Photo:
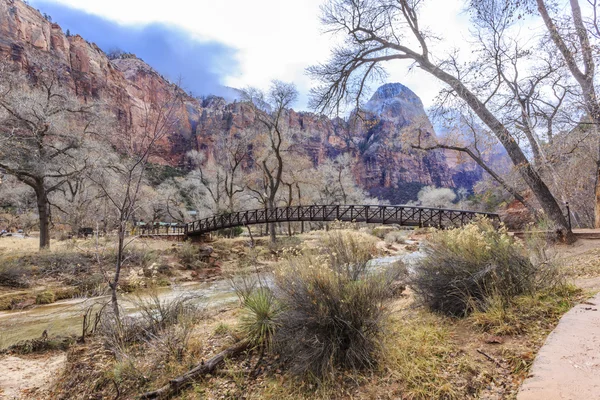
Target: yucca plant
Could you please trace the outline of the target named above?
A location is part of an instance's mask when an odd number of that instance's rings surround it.
[[[271,290],[267,287],[258,287],[245,297],[242,311],[240,319],[240,326],[251,346],[264,349],[269,347],[273,336],[278,325],[277,319],[281,309],[277,300]]]

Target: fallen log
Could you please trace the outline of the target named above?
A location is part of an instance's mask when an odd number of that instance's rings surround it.
[[[204,361],[182,375],[170,380],[168,384],[154,391],[144,393],[139,397],[142,399],[166,399],[182,390],[185,387],[201,376],[212,373],[217,367],[221,363],[228,357],[232,357],[242,352],[248,348],[249,344],[245,341],[241,341],[221,352],[205,362]]]

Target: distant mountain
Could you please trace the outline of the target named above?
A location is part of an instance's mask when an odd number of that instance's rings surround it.
[[[358,161],[354,173],[355,180],[372,194],[395,203],[402,203],[416,198],[416,194],[423,185],[458,187],[464,184],[456,181],[455,172],[448,164],[444,151],[418,152],[403,146],[402,136],[419,131],[428,140],[435,139],[435,134],[418,96],[401,83],[391,83],[379,87],[363,110],[354,112],[348,120],[332,119],[316,114],[289,110],[286,117],[291,128],[300,130],[308,139],[303,144],[316,164],[343,153],[349,153]],[[0,55],[32,75],[43,69],[52,69],[61,74],[61,82],[84,102],[94,99],[101,100],[116,117],[121,130],[131,130],[141,119],[139,104],[172,84],[147,64],[131,55],[110,60],[100,48],[79,36],[66,36],[59,25],[46,20],[40,13],[20,0],[0,0]],[[252,108],[241,100],[240,90],[229,88],[226,98],[211,96],[198,99],[183,93],[184,103],[178,111],[180,122],[177,133],[159,143],[161,151],[155,162],[184,168],[185,153],[191,149],[214,152],[215,139],[221,135],[230,135],[247,128],[258,128]]]

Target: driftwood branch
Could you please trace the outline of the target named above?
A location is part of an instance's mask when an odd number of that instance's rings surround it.
[[[168,384],[154,391],[145,393],[140,396],[141,399],[166,399],[180,391],[200,376],[212,373],[226,358],[235,356],[248,348],[248,342],[244,341],[241,341],[221,352],[205,362],[204,361],[182,375],[170,380]]]

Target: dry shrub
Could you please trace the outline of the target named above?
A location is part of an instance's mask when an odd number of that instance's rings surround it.
[[[187,265],[189,264],[193,264],[197,261],[200,261],[200,247],[196,244],[187,241],[177,248],[177,252],[178,256],[182,263]]]
[[[4,352],[14,354],[24,354],[41,353],[53,351],[65,351],[69,349],[69,347],[75,343],[75,337],[71,336],[57,336],[47,339],[33,339],[20,341],[8,347]]]
[[[278,325],[274,337],[274,345],[294,373],[312,376],[319,380],[329,377],[336,368],[365,369],[376,365],[382,350],[382,329],[387,315],[385,307],[391,296],[391,282],[397,280],[397,273],[387,271],[379,272],[371,270],[367,265],[373,254],[373,243],[362,241],[362,236],[355,233],[335,231],[323,236],[323,250],[316,254],[306,252],[302,255],[289,257],[280,267],[275,276],[276,287],[275,294],[283,309],[276,320]]]
[[[0,286],[4,286],[14,288],[27,288],[30,284],[29,279],[32,273],[31,267],[23,267],[14,262],[7,262],[0,266]]]
[[[433,232],[427,239],[424,250],[426,256],[417,263],[411,285],[415,291],[430,309],[454,316],[464,316],[475,310],[485,311],[491,298],[507,304],[516,296],[524,294],[532,294],[543,286],[555,283],[559,280],[557,269],[549,263],[532,263],[525,248],[510,235],[504,227],[497,229],[488,219],[480,219],[474,223],[462,228]]]
[[[406,240],[408,235],[405,231],[394,231],[386,234],[384,239],[387,245],[388,244],[406,244]]]
[[[89,272],[94,262],[93,255],[74,251],[44,251],[36,254],[24,257],[23,262],[32,265],[36,265],[41,273],[46,275],[55,276],[62,274],[74,275]]]
[[[127,353],[127,347],[135,343],[152,342],[162,349],[166,350],[165,353],[172,354],[179,358],[189,339],[193,325],[204,316],[204,310],[194,302],[198,300],[198,295],[183,295],[167,300],[161,300],[156,293],[152,293],[145,299],[138,296],[133,302],[138,310],[137,317],[127,317],[117,320],[114,315],[107,313],[102,320],[100,331],[106,347],[114,351],[117,356]]]

